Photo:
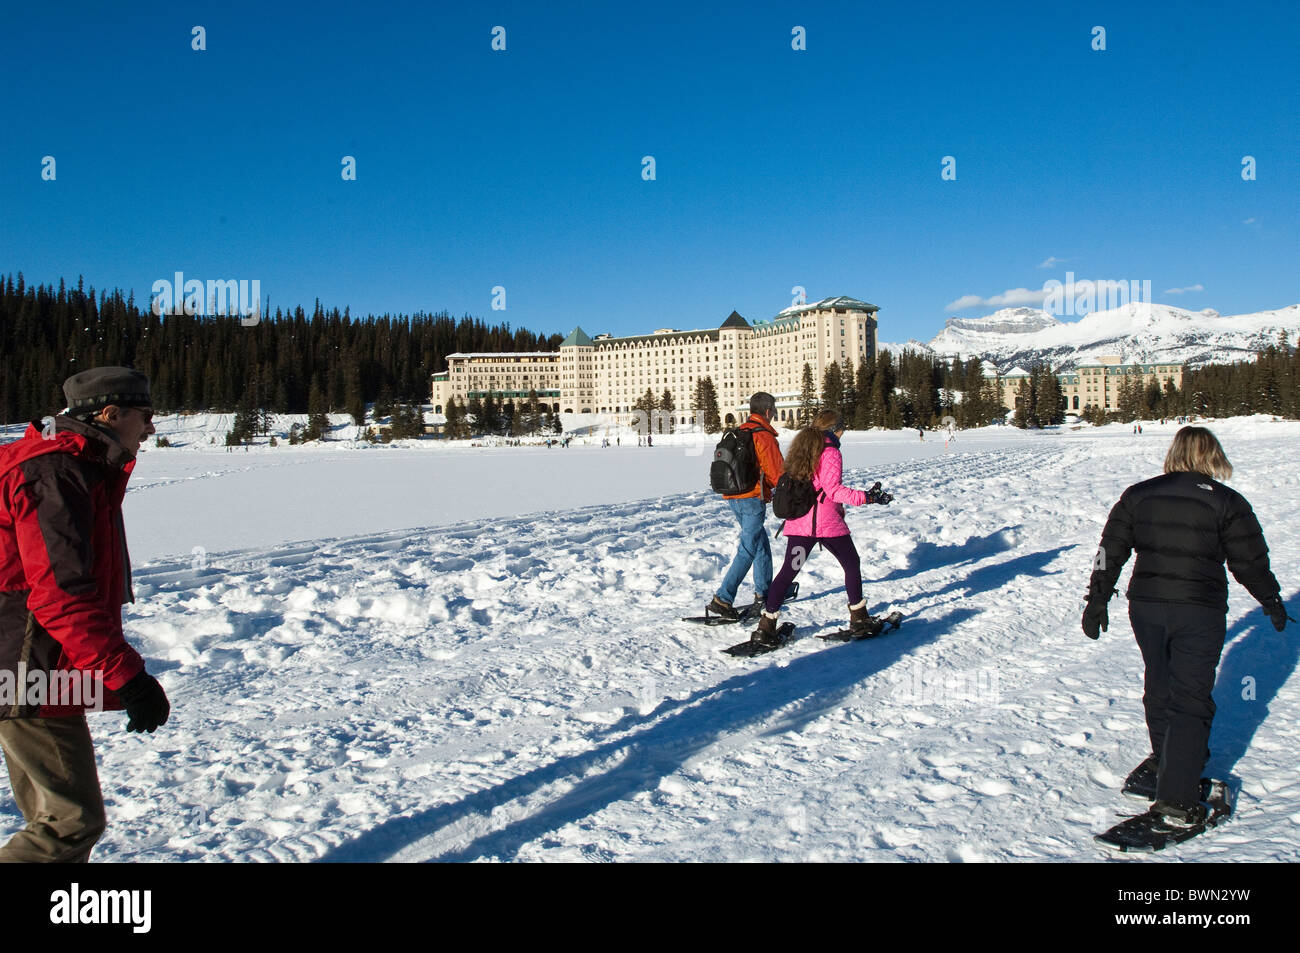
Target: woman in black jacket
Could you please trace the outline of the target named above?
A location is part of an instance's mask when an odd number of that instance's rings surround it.
[[[1288,617],[1268,557],[1268,548],[1251,506],[1241,495],[1218,481],[1231,478],[1232,468],[1214,434],[1202,427],[1184,427],[1177,433],[1164,462],[1164,475],[1128,487],[1109,514],[1091,578],[1082,623],[1085,634],[1093,639],[1108,628],[1107,603],[1131,551],[1138,552],[1128,592],[1130,621],[1145,663],[1144,707],[1153,753],[1129,775],[1124,792],[1154,799],[1153,810],[1171,825],[1198,824],[1205,817],[1198,793],[1201,774],[1209,755],[1208,743],[1215,706],[1211,696],[1226,633],[1227,585],[1224,560],[1236,579],[1261,603],[1277,631],[1283,631]]]

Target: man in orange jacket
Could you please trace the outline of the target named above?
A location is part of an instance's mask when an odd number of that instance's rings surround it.
[[[762,605],[773,578],[771,550],[764,524],[767,504],[771,499],[772,491],[784,470],[784,463],[772,422],[775,417],[775,399],[771,394],[760,392],[751,396],[749,417],[739,429],[751,433],[760,475],[751,490],[741,494],[724,497],[739,521],[740,531],[738,550],[720,588],[707,608],[708,613],[729,618],[740,618],[733,605],[739,586],[752,567],[756,603]]]
[[[44,427],[34,422],[23,438],[0,449],[0,739],[14,797],[27,823],[0,850],[0,862],[85,862],[107,823],[85,711],[127,708],[127,731],[153,731],[167,720],[170,707],[164,691],[122,634],[121,605],[134,599],[120,504],[142,440],[154,432],[148,379],[130,368],[106,367],[79,373],[63,384],[69,410]]]

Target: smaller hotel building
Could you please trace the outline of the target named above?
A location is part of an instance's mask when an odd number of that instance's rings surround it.
[[[1125,378],[1137,380],[1140,387],[1147,387],[1154,381],[1164,390],[1166,382],[1171,380],[1175,387],[1182,388],[1183,364],[1160,362],[1150,364],[1133,361],[1124,362],[1119,356],[1100,356],[1095,361],[1077,364],[1073,369],[1057,375],[1066,403],[1066,413],[1080,413],[1089,407],[1099,407],[1108,412],[1117,410],[1119,385]],[[1015,408],[1021,382],[1029,379],[1029,372],[1017,367],[998,377],[1004,406],[1010,410]]]

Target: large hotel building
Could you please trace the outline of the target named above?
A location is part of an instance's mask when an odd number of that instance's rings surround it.
[[[579,326],[562,342],[557,352],[507,353],[455,353],[447,356],[448,371],[433,375],[431,399],[438,413],[453,396],[460,405],[491,392],[495,399],[525,400],[532,389],[553,412],[609,414],[617,424],[631,423],[635,404],[649,389],[658,401],[667,389],[672,395],[678,424],[693,423],[695,385],[700,378],[711,377],[724,425],[745,420],[750,396],[761,390],[775,395],[779,420],[790,423],[797,418],[804,363],[811,365],[818,390],[830,362],[858,364],[861,359],[875,361],[877,346],[877,306],[851,298],[838,297],[789,307],[770,320],[750,322],[734,311],[716,328],[685,331],[667,328],[645,335],[617,337],[602,333],[590,338]]]
[[[491,393],[496,400],[525,400],[532,390],[552,412],[603,414],[622,425],[633,421],[635,404],[649,389],[659,401],[666,389],[672,394],[678,424],[695,421],[694,395],[697,381],[704,376],[713,380],[724,425],[737,423],[747,418],[749,397],[762,390],[776,397],[778,420],[789,425],[798,418],[804,364],[810,365],[819,392],[825,370],[832,361],[857,365],[861,359],[875,361],[877,350],[877,306],[846,296],[789,307],[771,319],[750,322],[734,311],[716,328],[685,331],[667,328],[636,336],[588,335],[577,326],[554,352],[454,353],[447,356],[448,370],[431,375],[431,400],[435,413],[442,413],[453,396],[460,406]],[[1182,365],[1169,363],[1142,364],[1113,357],[1102,357],[1059,375],[1068,413],[1077,413],[1090,405],[1115,410],[1119,381],[1128,375],[1144,384],[1169,380],[1181,388]],[[996,376],[1006,409],[1014,409],[1020,382],[1029,375],[1018,368]]]

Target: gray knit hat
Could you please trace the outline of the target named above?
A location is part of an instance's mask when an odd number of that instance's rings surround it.
[[[63,388],[70,416],[82,416],[94,413],[109,405],[152,407],[148,377],[131,368],[109,366],[91,369],[72,376],[64,382]]]

